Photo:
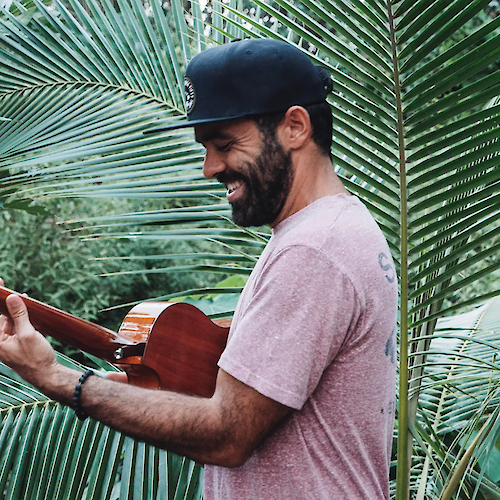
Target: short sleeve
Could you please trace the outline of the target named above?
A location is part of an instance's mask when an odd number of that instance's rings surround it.
[[[317,386],[323,372],[337,355],[349,333],[358,319],[360,308],[354,287],[348,277],[318,249],[300,245],[285,248],[268,262],[256,282],[253,293],[233,330],[228,344],[219,362],[219,366],[229,374],[266,396],[291,408],[300,409]]]

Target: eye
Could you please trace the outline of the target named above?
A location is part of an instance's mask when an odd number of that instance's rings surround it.
[[[219,144],[215,144],[217,151],[222,152],[228,152],[230,149],[232,145],[232,142],[230,141],[228,142],[221,143]]]

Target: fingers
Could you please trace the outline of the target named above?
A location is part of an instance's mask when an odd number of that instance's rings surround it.
[[[26,306],[24,302],[21,297],[17,295],[12,294],[7,297],[6,302],[7,307],[14,326],[17,332],[22,332],[27,328],[31,328],[32,326],[30,322]]]
[[[1,316],[0,331],[4,336],[11,336],[13,333],[13,325],[12,321],[9,317]]]
[[[128,377],[126,373],[120,372],[107,372],[106,374],[106,378],[110,380],[123,383],[128,383]]]
[[[0,314],[0,334],[5,335],[10,335],[12,330],[12,325],[10,321],[9,322],[9,318],[4,315]],[[1,277],[0,280],[0,286],[4,286],[4,281]]]

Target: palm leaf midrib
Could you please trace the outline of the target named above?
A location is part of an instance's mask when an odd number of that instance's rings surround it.
[[[50,87],[65,86],[72,86],[72,85],[84,87],[101,87],[106,89],[110,89],[114,91],[120,91],[132,94],[136,97],[143,97],[147,99],[158,103],[167,107],[171,110],[175,111],[181,114],[185,113],[184,109],[179,108],[153,94],[143,92],[136,88],[108,83],[94,81],[76,80],[69,80],[49,82],[31,85],[28,85],[22,88],[14,89],[11,91],[4,91],[0,92],[0,99],[7,97],[11,97],[24,92],[32,90],[38,90]]]
[[[52,406],[59,405],[59,403],[55,401],[48,398],[42,400],[42,393],[40,400],[36,401],[26,402],[13,405],[2,408],[0,408],[0,419],[3,419],[7,413],[12,412],[16,413],[20,411],[25,408],[29,410],[36,407]]]

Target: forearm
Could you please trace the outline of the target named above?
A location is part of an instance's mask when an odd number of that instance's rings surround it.
[[[290,409],[264,396],[220,369],[214,396],[209,399],[193,397],[164,391],[143,389],[96,377],[90,377],[85,381],[81,394],[81,407],[86,414],[132,437],[189,457],[200,462],[232,467],[242,465],[267,434],[286,416]],[[81,373],[58,364],[52,348],[48,342],[30,323],[25,305],[20,297],[11,294],[6,301],[10,317],[0,316],[0,359],[11,367],[25,379],[37,387],[50,397],[67,405],[71,405],[74,392]]]
[[[238,465],[239,460],[234,457],[239,453],[234,447],[231,430],[227,425],[230,419],[224,417],[224,407],[214,398],[209,399],[193,397],[159,390],[148,390],[99,378],[94,376],[87,379],[82,388],[81,407],[86,414],[125,434],[159,447],[167,449],[200,462],[228,466]],[[40,383],[40,387],[49,397],[71,406],[74,389],[82,373],[59,365],[55,370]]]

